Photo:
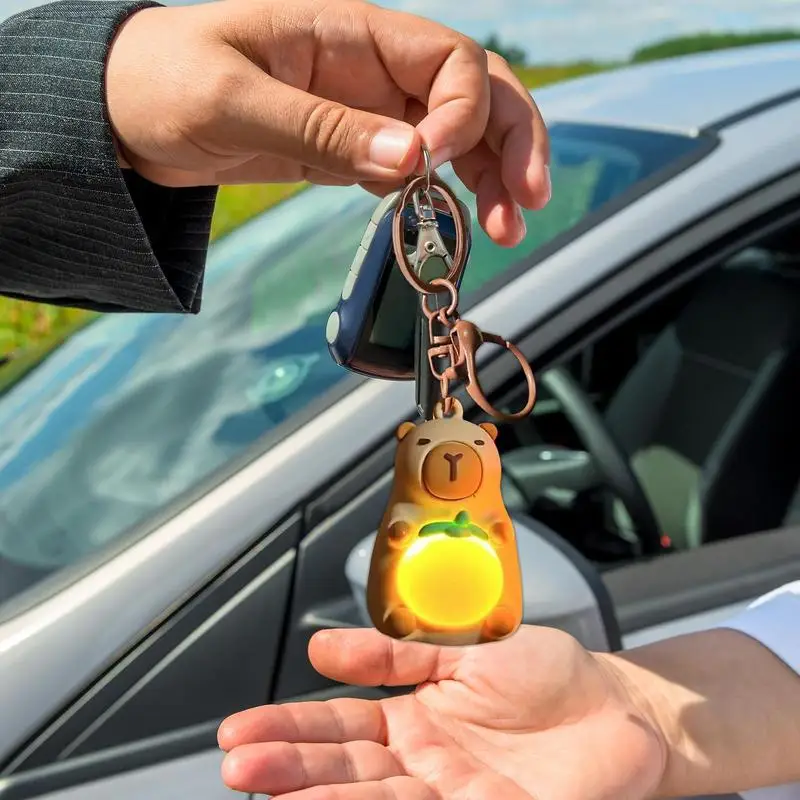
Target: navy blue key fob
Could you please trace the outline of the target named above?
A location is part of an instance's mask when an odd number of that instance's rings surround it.
[[[402,192],[395,192],[380,202],[370,220],[346,278],[339,303],[328,319],[326,335],[329,350],[336,363],[354,372],[374,378],[397,380],[412,380],[416,378],[421,339],[427,332],[427,322],[421,314],[419,295],[404,277],[396,261],[393,245],[393,217]],[[456,247],[456,225],[446,205],[437,203],[435,209],[439,235],[452,258]],[[417,217],[413,205],[403,209],[405,247],[409,257],[415,252],[418,238]],[[427,281],[447,275],[447,266],[442,258],[430,258],[424,263],[420,277]],[[468,258],[471,241],[470,215],[466,206],[459,201],[459,207],[465,219],[465,253]],[[464,270],[460,270],[456,282],[457,289]]]

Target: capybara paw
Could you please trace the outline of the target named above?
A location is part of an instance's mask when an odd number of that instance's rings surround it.
[[[394,638],[405,638],[416,632],[417,628],[417,620],[415,616],[409,609],[404,606],[397,606],[386,615],[384,623],[385,633]]]
[[[398,548],[403,548],[408,544],[411,537],[411,533],[412,529],[409,523],[402,521],[396,521],[388,528],[388,540],[391,547]]]
[[[495,641],[505,638],[515,631],[519,623],[517,617],[509,609],[502,606],[497,606],[484,621],[482,632],[484,640],[489,641]]]

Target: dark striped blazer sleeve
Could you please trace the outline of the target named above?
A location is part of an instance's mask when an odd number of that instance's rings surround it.
[[[199,312],[208,239],[217,188],[173,189],[157,186],[129,170],[119,169],[106,109],[104,83],[105,63],[109,46],[119,26],[136,10],[159,4],[152,2],[107,2],[103,0],[64,0],[21,13],[0,25],[0,293],[14,297],[104,311]]]

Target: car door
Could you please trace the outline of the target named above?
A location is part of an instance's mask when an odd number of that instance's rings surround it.
[[[240,558],[209,580],[167,618],[156,625],[84,691],[56,715],[6,761],[0,781],[0,797],[78,796],[165,797],[168,790],[199,798],[226,797],[219,779],[220,753],[216,745],[216,728],[221,719],[234,711],[267,701],[280,650],[302,517],[295,513],[255,542]]]
[[[598,608],[608,606],[607,632],[619,627],[620,639],[609,638],[610,647],[628,648],[718,624],[745,606],[751,599],[785,582],[800,578],[800,526],[791,525],[772,531],[761,531],[694,549],[631,562],[595,572],[602,588],[594,590]],[[796,174],[740,198],[739,202],[665,243],[658,251],[631,262],[625,269],[531,335],[523,345],[528,358],[539,356],[544,367],[552,360],[565,359],[601,329],[620,323],[618,318],[668,293],[765,233],[786,224],[800,227],[800,175]],[[300,545],[291,619],[276,690],[276,700],[295,700],[346,692],[315,673],[304,657],[309,637],[323,627],[365,624],[345,575],[343,549],[362,547],[365,536],[375,529],[388,497],[392,480],[391,463],[394,443],[390,441],[308,508],[309,534]],[[495,366],[493,399],[501,403],[508,394],[508,377],[514,365]],[[544,526],[515,515],[519,535],[550,536]],[[569,628],[562,620],[545,620],[546,624]],[[592,571],[593,567],[578,553],[573,557]],[[525,586],[535,594],[535,581]],[[543,622],[528,616],[528,623]]]

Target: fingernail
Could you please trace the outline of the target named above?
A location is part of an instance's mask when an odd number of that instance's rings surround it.
[[[399,169],[408,156],[415,136],[413,129],[395,128],[390,128],[380,131],[373,137],[370,148],[370,160],[376,165],[384,169],[395,170]]]
[[[527,234],[527,227],[521,206],[517,205],[516,208],[516,216],[518,223],[518,227],[520,232],[517,243],[520,244]]]
[[[547,194],[546,198],[546,202],[549,202],[552,197],[552,185],[551,174],[549,165],[545,165],[545,172],[546,190]]]

